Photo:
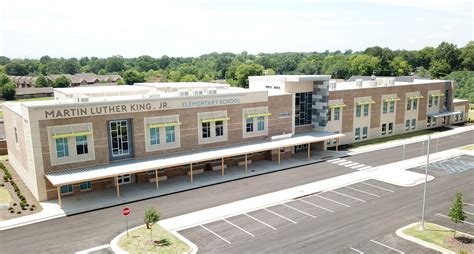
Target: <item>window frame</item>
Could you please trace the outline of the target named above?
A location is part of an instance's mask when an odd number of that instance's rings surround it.
[[[361,128],[359,127],[357,128],[355,128],[354,134],[354,138],[356,141],[360,140],[361,134]]]
[[[362,128],[362,139],[367,139],[368,137],[368,127],[366,126]]]
[[[416,119],[414,118],[415,119],[411,119],[411,130],[415,130],[416,128]]]
[[[385,122],[383,125],[382,123],[381,131],[381,135],[386,135],[387,128],[387,124]]]
[[[76,151],[76,155],[80,156],[83,155],[87,155],[89,150],[88,147],[88,136],[86,135],[82,135],[84,136],[77,136],[75,137]],[[83,152],[81,153],[79,153],[79,147],[81,147],[82,145]],[[79,140],[78,142],[78,138],[85,138],[85,140]]]
[[[205,139],[211,138],[211,123],[209,122],[202,122],[201,125],[202,134],[202,138]]]
[[[251,118],[246,118],[246,133],[250,133],[254,132],[254,121],[253,117],[249,117]]]
[[[150,145],[152,146],[156,145],[160,145],[161,140],[160,139],[160,128],[158,127],[152,127],[154,128],[149,128],[150,140]],[[154,136],[156,137],[153,137]]]
[[[389,111],[390,113],[394,113],[395,111],[395,101],[391,101],[389,104]]]
[[[265,116],[260,116],[258,117],[257,118],[257,130],[258,132],[266,130],[265,129]]]
[[[176,141],[176,132],[175,134],[176,129],[175,126],[166,126],[165,129],[166,139],[166,143],[168,144],[177,142]],[[170,136],[172,140],[170,142],[169,138]]]
[[[340,114],[341,108],[334,108],[334,121],[339,121],[340,119]]]
[[[80,191],[87,191],[92,190],[92,181],[87,181],[85,182],[81,182],[79,185]],[[87,186],[87,188],[83,188],[83,184],[86,184]]]
[[[361,117],[362,113],[361,114],[362,110],[362,105],[356,105],[356,116],[357,118]]]
[[[73,194],[71,193],[73,193],[73,185],[71,184],[67,184],[65,185],[61,185],[60,190],[61,195]],[[67,191],[64,191],[63,187],[66,187],[67,189]]]
[[[370,109],[370,105],[369,104],[365,104],[364,107],[364,117],[368,117],[369,115]]]
[[[69,138],[63,137],[65,138],[57,138],[55,139],[56,155],[57,158],[64,158],[69,157],[68,139]],[[60,141],[63,141],[59,144],[58,145],[58,141],[62,140]],[[60,156],[60,152],[65,154]],[[60,150],[57,148],[61,147],[62,149]]]
[[[388,135],[392,134],[393,132],[393,122],[390,122],[388,125]]]
[[[382,109],[383,114],[387,114],[388,112],[388,104],[390,104],[386,101],[384,101],[383,104],[383,111]]]
[[[411,120],[409,119],[408,118],[405,122],[405,131],[409,131],[410,129],[411,124]]]
[[[215,124],[215,135],[216,137],[220,137],[224,136],[224,121],[220,120],[222,121],[216,121]]]

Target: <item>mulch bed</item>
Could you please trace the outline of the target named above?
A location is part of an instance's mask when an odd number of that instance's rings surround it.
[[[452,237],[449,237],[445,239],[445,243],[450,246],[452,246],[452,250],[455,250],[456,254],[457,253],[461,251],[464,251],[468,253],[474,253],[474,239],[472,238],[465,237],[461,236],[457,236],[456,238]]]
[[[21,194],[25,197],[27,202],[29,206],[26,207],[26,210],[22,210],[20,206],[20,200],[14,190],[10,182],[4,182],[3,178],[4,172],[0,168],[0,184],[4,184],[4,186],[9,192],[12,198],[12,202],[11,207],[13,207],[14,213],[12,213],[7,209],[0,208],[0,220],[6,220],[19,217],[33,214],[38,212],[42,210],[41,206],[39,202],[33,195],[27,187],[22,180],[13,169],[7,161],[0,161],[0,163],[3,163],[8,170],[12,176],[13,180],[17,185],[20,190]],[[33,211],[29,210],[35,205]],[[13,206],[13,203],[16,203],[16,206]],[[21,211],[20,215],[17,211]]]

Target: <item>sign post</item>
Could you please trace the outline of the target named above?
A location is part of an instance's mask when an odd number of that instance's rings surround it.
[[[129,236],[128,231],[128,216],[130,215],[131,211],[131,209],[127,207],[126,207],[122,209],[122,215],[125,217],[126,221],[126,227],[127,237]]]

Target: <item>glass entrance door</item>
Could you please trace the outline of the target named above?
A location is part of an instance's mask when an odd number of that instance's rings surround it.
[[[125,174],[127,175],[122,175],[118,176],[118,183],[119,185],[131,183],[132,181],[132,176],[129,174]]]
[[[131,134],[131,128],[129,120],[115,120],[109,122],[109,127],[110,151],[111,159],[118,159],[126,157],[130,157],[132,155]]]

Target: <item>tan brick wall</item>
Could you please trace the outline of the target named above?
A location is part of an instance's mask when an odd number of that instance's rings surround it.
[[[291,112],[292,98],[290,94],[276,96],[270,96],[268,102],[253,103],[202,108],[180,109],[164,111],[132,113],[110,115],[82,118],[78,118],[47,120],[43,120],[39,122],[45,172],[56,171],[72,168],[84,167],[109,163],[109,154],[107,126],[107,121],[121,119],[131,119],[133,128],[133,147],[135,159],[178,153],[199,149],[216,147],[264,139],[264,136],[243,139],[242,134],[242,108],[249,108],[267,106],[271,116],[268,117],[269,125],[268,136],[278,135],[285,133],[291,133],[292,118],[279,118],[279,112]],[[93,134],[95,149],[95,160],[54,166],[51,165],[50,159],[47,127],[52,126],[65,125],[78,123],[91,122],[93,126]],[[181,144],[180,148],[165,150],[145,152],[144,117],[151,117],[161,115],[175,115],[178,114],[181,124],[180,128],[181,136]],[[197,113],[205,111],[218,111],[220,110],[227,110],[227,114],[230,119],[228,123],[228,140],[223,142],[198,145],[198,129]]]

